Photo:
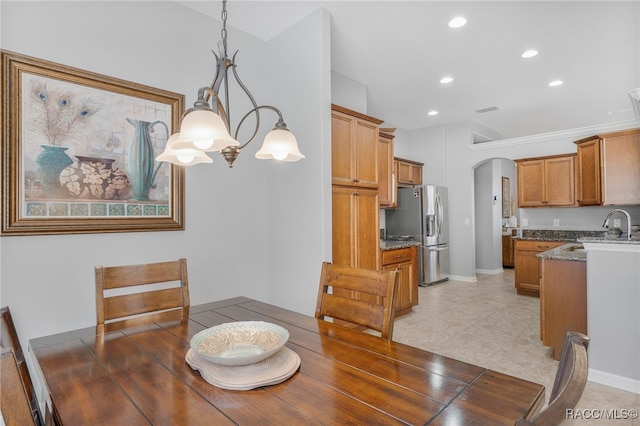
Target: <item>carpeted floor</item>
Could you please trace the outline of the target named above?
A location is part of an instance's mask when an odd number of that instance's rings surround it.
[[[551,349],[542,345],[539,338],[539,298],[516,295],[514,287],[513,269],[497,275],[478,275],[478,282],[450,281],[419,289],[419,303],[411,313],[396,319],[394,327],[394,340],[400,342],[545,385],[547,399],[553,384],[558,363],[551,358]],[[608,415],[624,417],[627,410],[635,409],[636,415],[640,409],[640,395],[595,383],[589,381],[578,407],[585,417],[597,417],[601,412],[592,410],[609,410]],[[568,419],[565,425],[585,425],[640,426],[640,419],[589,419]]]

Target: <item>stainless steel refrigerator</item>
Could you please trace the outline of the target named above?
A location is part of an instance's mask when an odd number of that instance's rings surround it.
[[[448,188],[431,185],[409,187],[398,187],[397,209],[386,209],[385,218],[387,239],[406,240],[420,241],[419,252],[419,285],[424,286],[448,280],[449,270],[449,243],[448,220]]]

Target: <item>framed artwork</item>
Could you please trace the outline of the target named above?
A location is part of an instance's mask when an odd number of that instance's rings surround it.
[[[2,50],[0,54],[2,67],[2,235],[27,235],[184,230],[184,169],[168,163],[155,161],[155,157],[162,152],[168,138],[178,126],[184,107],[184,95],[150,87]]]
[[[510,182],[508,177],[502,177],[502,218],[510,218]]]

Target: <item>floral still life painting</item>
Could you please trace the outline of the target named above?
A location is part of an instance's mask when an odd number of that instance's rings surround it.
[[[9,221],[3,213],[3,234],[114,232],[182,229],[183,193],[183,170],[172,165],[155,161],[155,157],[162,152],[169,137],[176,127],[183,108],[184,96],[8,52],[2,50],[3,84],[3,92],[8,109],[3,114],[3,122],[8,123],[9,131],[3,133],[3,177],[15,184],[3,184],[4,195],[14,200],[9,207]],[[14,169],[15,173],[7,173],[8,168]]]

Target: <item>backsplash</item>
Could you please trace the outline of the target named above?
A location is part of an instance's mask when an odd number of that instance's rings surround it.
[[[522,229],[522,238],[529,239],[569,241],[574,241],[582,237],[603,237],[605,233],[604,231],[593,231],[571,230],[556,230]]]

